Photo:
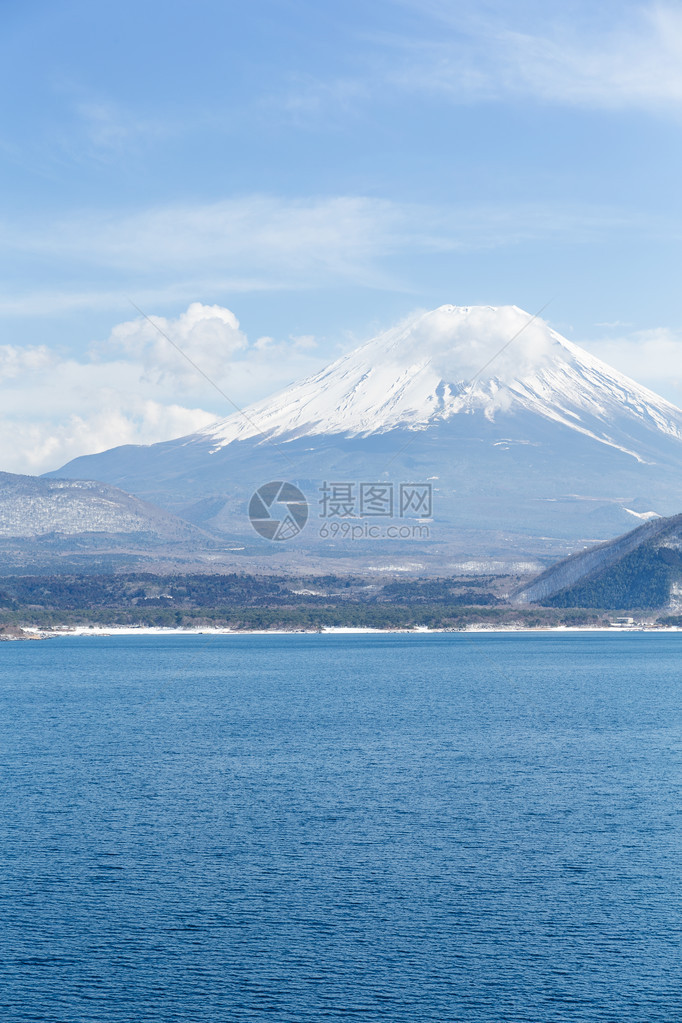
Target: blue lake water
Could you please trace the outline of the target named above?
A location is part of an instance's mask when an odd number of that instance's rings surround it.
[[[78,638],[0,645],[0,876],[0,1021],[110,1021],[411,1021],[646,1023],[682,1020],[682,633],[676,634],[401,635]]]

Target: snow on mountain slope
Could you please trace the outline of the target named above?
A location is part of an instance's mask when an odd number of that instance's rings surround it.
[[[284,441],[322,433],[366,436],[397,429],[422,430],[458,415],[481,413],[490,420],[507,411],[529,411],[644,461],[646,456],[631,447],[631,428],[623,438],[614,427],[626,423],[682,440],[682,411],[594,357],[518,307],[461,307],[446,305],[412,319],[380,335],[313,376],[279,393],[200,431],[197,437],[211,439],[215,451],[237,440],[256,438],[261,434]]]

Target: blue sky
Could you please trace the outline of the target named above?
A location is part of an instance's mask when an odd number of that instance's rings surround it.
[[[296,0],[90,3],[4,3],[0,66],[5,104],[0,133],[3,196],[0,301],[1,470],[42,472],[85,450],[181,434],[229,410],[140,324],[129,298],[176,336],[239,403],[272,391],[415,310],[444,304],[513,303],[533,312],[550,301],[544,315],[555,328],[678,402],[682,402],[682,315],[680,307],[682,84],[682,4],[485,2],[381,0],[324,4]]]

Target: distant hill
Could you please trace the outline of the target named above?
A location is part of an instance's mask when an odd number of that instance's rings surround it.
[[[110,485],[86,480],[45,479],[0,472],[0,567],[3,573],[13,569],[39,566],[46,568],[58,565],[112,565],[154,557],[186,557],[196,551],[216,548],[217,542],[196,526]]]
[[[682,611],[682,514],[653,520],[610,542],[598,545],[557,563],[514,594],[516,604],[539,604],[552,607],[587,607],[597,609],[665,610],[671,613]]]

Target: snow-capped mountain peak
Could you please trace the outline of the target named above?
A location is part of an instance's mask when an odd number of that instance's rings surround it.
[[[488,419],[525,409],[629,454],[640,461],[644,457],[613,428],[624,420],[682,439],[682,411],[610,367],[518,307],[464,306],[444,305],[432,311],[413,316],[346,355],[313,376],[247,408],[244,415],[237,413],[201,431],[217,450],[234,441],[265,436],[285,441],[309,435],[332,434],[363,436],[398,429],[419,430],[461,414],[482,414]]]

